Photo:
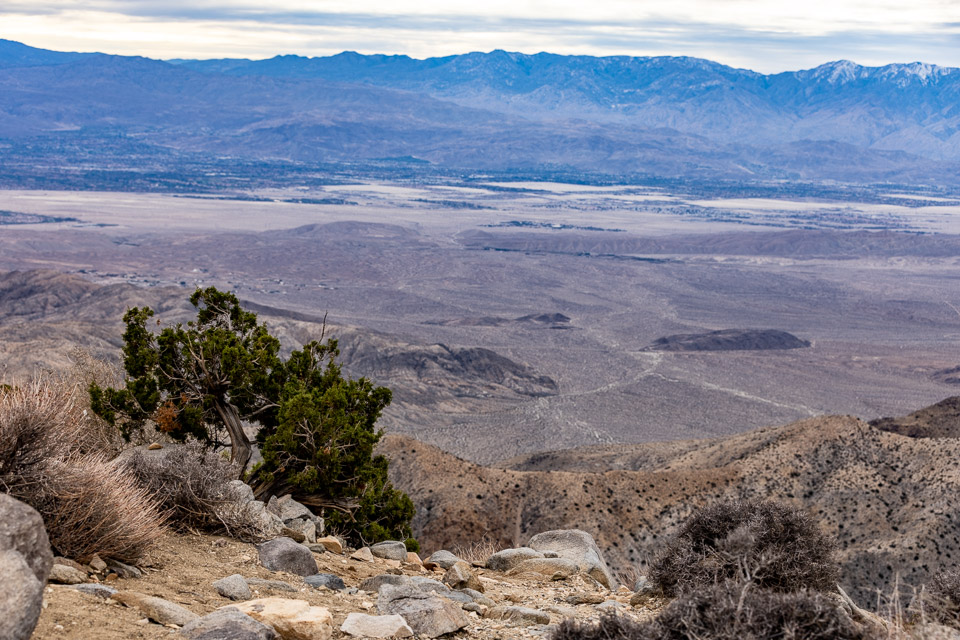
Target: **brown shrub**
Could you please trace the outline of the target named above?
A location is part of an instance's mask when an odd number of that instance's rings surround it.
[[[778,502],[749,500],[716,503],[699,510],[683,524],[678,534],[652,562],[649,574],[651,580],[665,595],[672,596],[685,591],[731,581],[752,583],[758,587],[780,592],[789,592],[804,589],[827,591],[835,588],[839,574],[839,566],[834,557],[835,543],[823,534],[805,512]]]
[[[136,561],[156,539],[162,530],[162,521],[155,504],[128,473],[102,455],[84,455],[82,413],[75,388],[49,377],[40,377],[35,381],[17,386],[0,393],[0,488],[35,508],[43,517],[52,546],[62,555],[84,561],[94,554],[123,561]]]
[[[0,487],[7,492],[39,483],[44,477],[46,464],[49,460],[64,458],[73,450],[77,436],[77,428],[73,418],[75,407],[70,396],[65,396],[47,379],[39,379],[29,383],[12,387],[0,394]]]
[[[960,629],[960,569],[938,573],[928,586],[924,600],[925,613],[938,622],[955,628]]]
[[[163,519],[158,510],[156,502],[121,465],[97,456],[85,456],[80,458],[50,461],[43,481],[20,497],[40,512],[46,526],[52,547],[63,556],[86,562],[94,555],[132,563],[141,558],[163,532]]]
[[[675,600],[654,620],[640,622],[624,617],[606,615],[597,622],[579,623],[573,620],[563,621],[552,636],[552,640],[767,640],[773,638],[816,640],[879,640],[886,636],[878,630],[857,624],[827,596],[811,592],[777,593],[756,589],[751,585],[732,583],[689,591]]]
[[[182,530],[194,529],[210,532],[224,532],[233,537],[246,540],[257,540],[261,534],[260,529],[248,506],[238,502],[227,485],[239,476],[239,469],[223,457],[197,443],[168,445],[162,450],[149,455],[141,451],[131,452],[122,463],[142,489],[155,499],[173,527]]]

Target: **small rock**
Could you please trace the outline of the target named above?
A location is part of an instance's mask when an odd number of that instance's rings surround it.
[[[405,543],[397,541],[384,541],[375,544],[370,547],[370,551],[374,557],[398,561],[405,561],[407,552]]]
[[[415,634],[431,638],[452,633],[469,625],[469,619],[458,605],[444,598],[422,591],[412,585],[384,585],[380,591],[377,606],[379,613],[386,615],[402,615]]]
[[[273,590],[289,592],[294,592],[298,591],[295,587],[286,582],[252,577],[253,578],[246,578],[246,581],[249,586],[264,588]]]
[[[606,598],[600,594],[596,593],[574,593],[565,599],[566,602],[573,605],[592,604],[599,604],[605,600]]]
[[[315,523],[317,518],[309,508],[293,499],[291,495],[285,495],[276,501],[275,506],[277,513],[285,523],[297,519],[305,519]]]
[[[372,593],[377,593],[383,585],[388,584],[396,586],[410,581],[408,577],[390,574],[381,574],[364,580],[359,585],[360,590]]]
[[[420,565],[424,564],[417,553],[408,551],[405,562],[408,564]]]
[[[535,609],[525,607],[513,606],[498,606],[488,610],[485,617],[489,619],[502,620],[508,623],[512,626],[529,626],[539,624],[549,624],[550,620],[549,614]]]
[[[341,542],[336,537],[331,536],[316,539],[316,544],[321,545],[329,552],[339,555],[343,554],[343,547]]]
[[[374,562],[374,557],[369,547],[364,547],[351,554],[350,558],[354,560],[370,562]]]
[[[275,514],[267,510],[263,502],[255,500],[246,503],[246,509],[251,519],[256,523],[264,537],[278,537],[284,526],[283,521]]]
[[[302,543],[306,542],[306,537],[302,532],[298,531],[287,526],[283,526],[280,533],[282,537],[287,537],[293,540],[298,543]]]
[[[148,450],[158,450],[163,449],[163,445],[159,444],[161,443],[154,442],[147,447]]]
[[[491,555],[486,562],[486,567],[491,570],[502,572],[507,572],[526,560],[545,557],[543,553],[526,547],[521,548],[505,549]]]
[[[636,581],[634,586],[636,593],[632,595],[629,601],[632,606],[640,606],[644,605],[650,600],[659,594],[659,590],[649,581],[644,576]]]
[[[331,574],[322,573],[306,577],[305,582],[312,587],[317,588],[323,587],[333,590],[344,590],[346,587],[342,579],[338,576]]]
[[[271,627],[285,640],[328,640],[333,633],[332,616],[325,607],[311,606],[303,600],[280,598],[264,598],[232,605],[249,616]]]
[[[316,542],[317,538],[317,529],[315,523],[308,519],[301,519],[286,520],[287,528],[297,532],[304,537],[304,540],[308,543],[312,544]]]
[[[638,593],[647,589],[650,584],[650,582],[646,576],[640,576],[634,583],[632,591]]]
[[[452,592],[450,588],[439,581],[421,576],[410,576],[408,579],[411,584],[423,591],[433,592],[442,595],[448,595]]]
[[[453,589],[464,589],[468,588],[479,592],[483,592],[484,588],[478,577],[472,573],[469,565],[463,561],[459,561],[448,568],[442,580],[443,583]]]
[[[71,588],[82,593],[104,599],[110,598],[113,594],[117,593],[117,589],[104,585],[96,583],[85,583],[71,586]]]
[[[88,577],[86,572],[78,570],[73,567],[56,563],[52,565],[48,580],[50,582],[68,585],[74,585],[86,582]]]
[[[216,581],[212,585],[220,595],[229,599],[237,601],[242,600],[248,600],[253,597],[249,585],[241,574],[234,574]]]
[[[108,568],[107,564],[101,559],[98,555],[94,554],[89,562],[89,566],[94,572],[99,573],[104,573]]]
[[[626,608],[625,604],[615,600],[606,600],[594,607],[597,611],[609,613],[616,613]]]
[[[234,607],[225,607],[190,622],[181,629],[181,634],[189,640],[275,640],[277,636],[275,631],[270,627],[243,613]]]
[[[489,607],[495,606],[495,602],[478,591],[468,588],[460,589],[460,592],[470,597],[476,603]]]
[[[74,569],[86,573],[87,571],[87,567],[76,561],[65,557],[55,556],[53,560],[53,564],[57,566],[57,564],[73,568]]]
[[[263,566],[272,571],[284,571],[302,576],[315,575],[318,571],[317,565],[310,550],[304,546],[287,537],[279,537],[258,546],[259,559]]]
[[[426,564],[441,566],[444,569],[448,569],[458,562],[462,562],[462,560],[452,553],[446,550],[439,550],[431,555],[427,560]]]
[[[120,591],[111,595],[111,599],[133,608],[140,610],[142,614],[161,625],[172,624],[183,626],[199,617],[196,614],[179,605],[158,597],[150,596],[132,591]]]
[[[106,560],[109,569],[116,573],[119,577],[127,579],[142,578],[142,572],[138,568],[113,559]]]
[[[413,631],[401,615],[395,615],[373,616],[360,613],[350,613],[340,628],[341,631],[350,635],[363,638],[405,638],[413,636]]]
[[[466,611],[473,612],[483,616],[487,609],[488,608],[476,602],[471,602],[462,604],[462,609]]]
[[[43,583],[38,579],[34,569],[20,552],[12,548],[0,549],[0,608],[0,638],[15,640],[27,640],[32,634],[42,610],[44,583],[46,579],[48,567],[42,567]],[[9,523],[6,529],[8,531],[23,523]],[[0,523],[0,532],[4,532],[4,525]],[[47,553],[53,558],[48,547]],[[4,509],[0,505],[0,513]],[[1,541],[8,543],[9,539]]]
[[[547,611],[551,612],[564,618],[571,618],[576,617],[578,613],[577,610],[571,607],[566,607],[558,605],[547,606]]]

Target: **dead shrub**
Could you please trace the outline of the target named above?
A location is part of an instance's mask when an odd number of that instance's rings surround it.
[[[699,510],[683,524],[678,534],[652,562],[649,574],[651,580],[666,596],[674,596],[685,591],[731,581],[752,583],[758,587],[779,592],[789,592],[804,589],[827,591],[835,588],[839,575],[839,565],[834,558],[835,543],[824,535],[804,511],[773,501],[744,500],[716,503]]]
[[[123,464],[144,490],[157,501],[172,526],[180,530],[198,530],[217,533],[224,532],[235,538],[255,541],[260,535],[260,527],[247,505],[237,501],[237,497],[231,493],[228,484],[239,476],[239,469],[223,457],[196,442],[168,446],[163,449],[149,454],[139,450],[126,454]]]
[[[952,569],[954,570],[938,573],[927,587],[924,599],[924,612],[939,623],[960,629],[960,569]]]
[[[82,412],[73,388],[45,375],[29,383],[18,385],[0,394],[0,488],[35,508],[43,517],[52,546],[62,555],[86,561],[94,554],[123,561],[135,561],[150,547],[162,530],[162,520],[153,502],[132,477],[102,455],[82,455],[82,427],[78,417]]]
[[[99,453],[112,458],[119,454],[124,447],[125,443],[118,429],[101,418],[91,410],[89,388],[92,383],[96,383],[102,387],[121,385],[124,378],[123,370],[118,363],[105,361],[94,357],[87,351],[81,348],[76,348],[69,353],[73,365],[67,370],[57,374],[56,385],[64,396],[70,396],[73,409],[72,415],[78,430],[77,445],[78,450],[84,453]]]
[[[19,496],[40,512],[45,523],[52,547],[61,555],[87,563],[93,555],[133,563],[140,559],[163,532],[163,519],[158,511],[156,502],[121,465],[98,456],[85,456],[77,459],[49,461],[43,482]]]
[[[42,378],[29,383],[12,387],[0,394],[0,487],[7,492],[38,484],[45,477],[47,461],[66,457],[73,450],[77,436],[77,428],[73,418],[74,407],[71,396],[64,397],[49,379]]]
[[[815,640],[880,640],[886,636],[878,629],[857,624],[826,595],[810,592],[777,593],[758,589],[749,584],[731,583],[689,591],[675,600],[655,619],[642,622],[614,615],[606,615],[596,622],[579,623],[573,620],[563,621],[552,636],[552,640],[767,640],[773,638]]]

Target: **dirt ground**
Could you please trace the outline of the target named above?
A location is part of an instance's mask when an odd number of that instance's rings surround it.
[[[144,572],[143,578],[115,580],[109,584],[115,588],[161,597],[201,615],[232,603],[217,593],[211,583],[232,574],[287,582],[297,589],[296,593],[251,586],[255,597],[284,597],[300,599],[330,609],[334,623],[334,638],[350,637],[338,630],[349,612],[362,612],[376,615],[377,594],[361,592],[351,594],[309,587],[300,576],[270,571],[259,565],[255,546],[218,536],[170,533],[165,536],[152,554],[139,565]],[[69,587],[51,584],[46,588],[42,613],[33,640],[101,640],[179,638],[178,630],[150,622],[136,609],[81,593]],[[625,604],[622,610],[639,619],[653,616],[655,610],[630,608],[628,603],[631,594],[625,590],[612,593],[581,576],[555,582],[530,574],[510,576],[482,569],[475,569],[485,586],[485,594],[498,604],[530,607],[548,612],[554,625],[574,612],[578,619],[598,616],[595,605],[570,605],[565,598],[575,593],[594,593]],[[366,562],[350,559],[346,551],[342,556],[329,553],[315,554],[320,572],[339,575],[348,587],[356,587],[366,578],[392,571],[441,579],[443,572],[417,568],[392,569],[383,561]],[[518,628],[469,613],[472,624],[456,635],[484,638],[523,638],[544,636],[549,626]]]

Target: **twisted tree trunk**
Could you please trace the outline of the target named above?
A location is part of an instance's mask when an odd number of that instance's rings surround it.
[[[243,429],[242,423],[237,408],[228,401],[216,401],[215,406],[228,432],[231,442],[231,461],[240,467],[240,478],[244,474],[252,454],[251,444]]]

